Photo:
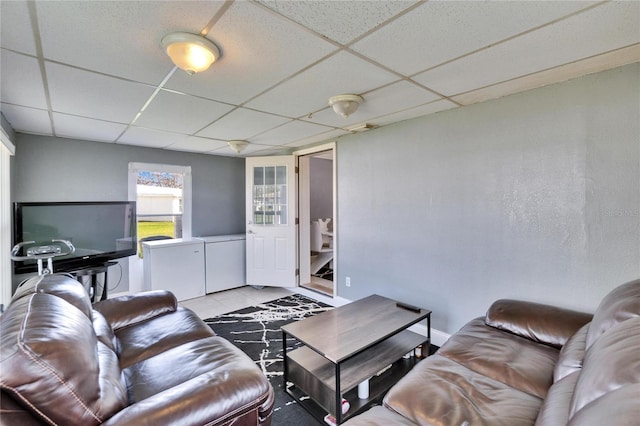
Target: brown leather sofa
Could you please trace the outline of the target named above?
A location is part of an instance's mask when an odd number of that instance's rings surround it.
[[[511,300],[498,300],[489,309],[485,317],[472,320],[446,342],[437,353],[420,362],[386,394],[382,406],[376,406],[344,424],[349,426],[370,425],[534,425],[541,426],[582,425],[607,426],[640,424],[640,279],[616,288],[605,297],[593,316],[544,305]]]
[[[226,340],[218,336],[190,310],[178,307],[175,297],[170,292],[158,291],[111,299],[92,305],[83,286],[65,274],[31,278],[19,288],[0,320],[0,423],[10,425],[54,424],[59,425],[270,425],[274,401],[272,386],[250,358]]]

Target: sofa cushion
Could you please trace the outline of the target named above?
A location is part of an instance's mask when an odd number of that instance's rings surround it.
[[[110,346],[99,341],[93,327],[93,321],[83,312],[65,300],[52,294],[36,293],[13,301],[2,317],[0,333],[2,344],[0,351],[0,387],[22,404],[31,408],[34,413],[49,423],[95,425],[100,424],[127,404],[126,391],[122,380],[117,356]]]
[[[133,404],[142,403],[166,392],[173,392],[177,389],[191,394],[190,399],[206,389],[208,401],[206,411],[210,417],[205,422],[217,421],[232,413],[237,416],[256,409],[265,403],[271,396],[272,391],[268,381],[256,364],[245,354],[225,339],[218,336],[214,336],[183,344],[136,363],[123,371],[127,383],[130,399]],[[166,406],[162,409],[171,411],[173,406]],[[182,400],[175,403],[182,404]]]
[[[600,398],[587,405],[579,411],[568,422],[567,426],[580,426],[591,425],[595,426],[608,425],[631,425],[638,424],[638,419],[640,419],[640,403],[638,403],[638,398],[640,394],[640,384],[635,384],[617,389],[604,395]]]
[[[610,392],[622,387],[640,383],[640,317],[636,317],[614,325],[601,335],[586,352],[581,373],[577,383],[573,398],[570,414],[571,416],[595,400]]]
[[[208,374],[203,374],[188,381],[142,400],[125,408],[106,421],[102,426],[141,425],[173,425],[177,426],[196,425],[218,426],[255,425],[270,425],[274,402],[273,390],[263,375],[260,389],[267,389],[260,399],[243,405],[239,402],[247,400],[247,395],[254,395],[255,388],[247,388],[256,382],[245,380],[241,377],[236,388],[221,386],[219,382],[211,379]],[[233,370],[227,379],[227,383],[233,383],[235,371]]]
[[[4,425],[35,426],[42,426],[40,419],[31,414],[31,412],[27,411],[11,397],[5,392],[0,392],[0,423]]]
[[[111,350],[115,353],[118,354],[120,351],[119,343],[113,331],[102,314],[99,312],[94,310],[92,314],[94,331],[99,342],[105,345]]]
[[[592,323],[587,336],[586,347],[589,348],[599,337],[603,333],[614,325],[627,319],[640,316],[640,279],[626,283],[620,286],[611,291],[602,301],[594,314]]]
[[[495,302],[491,305],[486,315],[486,324],[499,329],[504,330],[537,342],[561,348],[565,343],[578,329],[591,320],[592,315],[548,305],[522,301],[503,299]]]
[[[232,389],[246,387],[247,391],[238,393],[230,392],[227,398],[248,398],[239,404],[242,405],[259,398],[268,390],[262,372],[249,357],[225,339],[219,336],[215,336],[186,343],[134,364],[122,371],[127,384],[131,402],[134,403],[205,374],[211,382],[217,384],[221,395]]]
[[[168,350],[186,343],[215,335],[211,328],[207,325],[191,311],[179,306],[175,311],[146,320],[115,331],[119,344],[122,349],[120,353],[120,364],[123,369]]]
[[[579,371],[575,371],[565,376],[554,383],[548,392],[536,421],[536,426],[549,426],[566,425],[569,419],[569,415],[573,393],[579,376]]]
[[[574,334],[561,349],[559,358],[554,370],[554,383],[560,380],[564,377],[572,373],[581,369],[586,347],[586,337],[590,324],[589,322]]]
[[[534,423],[542,402],[541,398],[513,388],[501,382],[474,371],[454,361],[436,353],[414,367],[410,374],[403,377],[387,394],[384,399],[385,406],[413,422],[420,425],[507,425],[511,426],[522,425],[530,425]]]
[[[534,341],[485,325],[483,318],[478,318],[469,322],[449,339],[440,349],[438,353],[480,374],[485,375],[510,387],[543,398],[552,383],[553,375],[553,370],[558,358],[559,350],[553,347],[539,344]]]

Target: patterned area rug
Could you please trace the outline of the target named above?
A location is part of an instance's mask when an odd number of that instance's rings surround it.
[[[289,296],[212,318],[204,320],[217,334],[227,339],[247,354],[255,361],[269,380],[275,391],[275,404],[272,422],[273,426],[303,426],[321,424],[304,409],[297,404],[283,389],[283,354],[281,326],[332,309],[332,307],[301,295],[294,294]],[[289,346],[288,351],[300,345],[288,340]]]

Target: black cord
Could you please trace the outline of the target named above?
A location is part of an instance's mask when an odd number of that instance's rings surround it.
[[[117,263],[116,263],[119,268],[120,272],[120,276],[116,284],[113,288],[108,289],[108,293],[110,293],[114,290],[118,288],[122,281],[123,275],[123,270],[122,266],[119,262]],[[108,282],[106,285],[108,286]]]

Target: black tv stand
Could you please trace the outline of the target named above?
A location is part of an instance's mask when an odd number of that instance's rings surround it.
[[[69,271],[78,281],[84,284],[82,276],[90,276],[90,286],[88,290],[92,303],[98,302],[97,295],[98,297],[97,290],[98,285],[97,276],[100,274],[104,274],[103,287],[100,299],[100,301],[108,299],[108,268],[117,264],[117,262],[112,261],[108,261],[100,264],[95,264],[71,271]]]

